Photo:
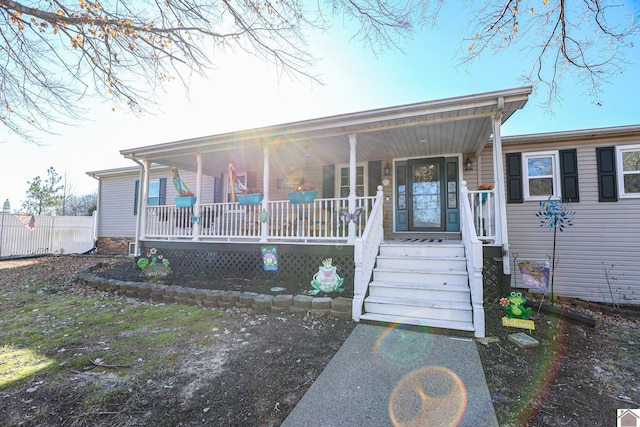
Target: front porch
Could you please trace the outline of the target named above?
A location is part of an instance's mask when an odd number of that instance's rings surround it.
[[[353,252],[353,319],[359,321],[367,307],[367,300],[376,267],[381,264],[380,246],[387,239],[426,233],[451,233],[458,236],[460,274],[468,293],[463,293],[466,330],[473,330],[476,336],[484,335],[484,312],[482,306],[483,245],[494,245],[501,248],[503,273],[509,274],[508,236],[506,232],[505,181],[500,129],[502,122],[523,106],[531,89],[522,88],[327,118],[122,151],[124,155],[140,165],[140,194],[137,220],[136,253],[152,245],[166,245],[166,249],[187,243],[196,244],[199,250],[225,251],[221,245],[243,245],[254,250],[260,245],[288,245],[288,256],[295,257],[296,248],[314,248],[327,257],[345,248]],[[194,205],[189,207],[148,203],[152,164],[190,171],[195,179]],[[320,197],[310,203],[296,204],[284,198],[291,189],[286,173],[293,166],[304,173],[301,183],[317,187]],[[260,204],[240,204],[234,198],[235,162],[242,158],[246,187],[263,194]],[[394,278],[408,275],[409,279],[383,279],[394,284],[429,281],[432,286],[445,286],[449,279],[427,273],[418,277],[404,274],[405,267],[395,267]],[[471,158],[476,160],[490,141],[493,145],[492,170],[486,173],[466,167]],[[415,299],[423,308],[432,305],[433,293],[420,291],[419,295],[410,292],[403,299]],[[449,261],[419,254],[409,255],[414,263],[437,263]],[[476,187],[490,175],[494,190],[472,190],[467,187],[467,180]],[[404,308],[391,313],[403,323],[428,324],[399,314]],[[309,280],[309,272],[299,268],[300,280]],[[451,323],[456,315],[444,318]]]

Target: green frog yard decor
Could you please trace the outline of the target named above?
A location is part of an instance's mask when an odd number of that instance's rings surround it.
[[[329,258],[322,261],[322,265],[320,266],[318,271],[313,277],[311,284],[314,290],[309,291],[309,295],[315,295],[321,292],[327,293],[336,292],[342,292],[345,290],[341,287],[344,281],[336,272],[336,267],[332,265],[332,258]]]
[[[533,308],[525,306],[527,301],[520,292],[512,292],[508,297],[500,299],[500,304],[506,314],[502,319],[503,326],[508,326],[534,330],[535,328],[533,321],[529,320],[529,316]]]

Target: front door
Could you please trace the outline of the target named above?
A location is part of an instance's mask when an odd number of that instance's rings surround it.
[[[441,158],[422,158],[396,162],[395,177],[396,187],[396,231],[417,231],[422,232],[459,231],[459,222],[457,218],[457,176],[456,172],[457,160]],[[447,169],[451,169],[452,173],[447,175]]]
[[[444,196],[445,192],[444,181],[444,162],[442,158],[434,159],[418,159],[408,161],[407,187],[409,200],[408,207],[409,230],[414,231],[441,231],[445,229],[444,224]]]

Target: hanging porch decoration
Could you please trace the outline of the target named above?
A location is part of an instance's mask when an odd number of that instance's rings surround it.
[[[327,293],[336,292],[343,292],[344,290],[342,286],[344,279],[339,276],[336,271],[336,267],[332,265],[332,258],[329,258],[322,261],[322,265],[320,266],[318,271],[313,277],[311,284],[314,290],[309,291],[309,295],[315,295],[321,292]]]
[[[189,207],[195,205],[196,198],[187,185],[184,181],[180,178],[179,173],[177,168],[171,168],[173,183],[178,195],[175,199],[176,207]]]
[[[237,173],[235,161],[231,161],[229,164],[229,185],[231,196],[231,202],[237,202],[242,205],[258,205],[263,199],[263,193],[254,192],[253,189],[246,186],[240,181]]]

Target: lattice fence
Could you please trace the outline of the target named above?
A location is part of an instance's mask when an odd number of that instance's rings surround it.
[[[352,255],[332,254],[329,246],[325,254],[292,253],[278,250],[278,271],[264,271],[262,258],[260,251],[231,251],[179,249],[163,248],[161,251],[164,256],[171,261],[171,268],[175,274],[190,276],[205,276],[215,278],[242,277],[248,279],[272,279],[276,277],[280,280],[307,284],[318,270],[324,259],[331,257],[333,265],[337,267],[337,272],[344,279],[345,296],[353,295],[353,280],[355,268]]]

